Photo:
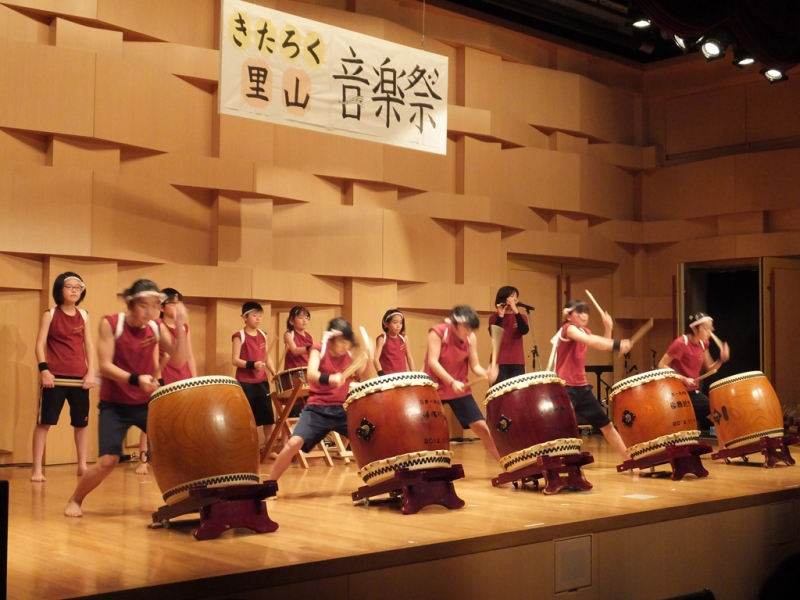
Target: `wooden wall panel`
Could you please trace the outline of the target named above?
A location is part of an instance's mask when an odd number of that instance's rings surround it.
[[[456,248],[455,232],[452,225],[434,220],[423,216],[405,215],[386,210],[383,215],[382,277],[395,280],[450,282],[454,281],[456,268],[455,263]]]
[[[795,78],[791,78],[778,85],[761,85],[761,81],[746,85],[747,121],[747,142],[756,142],[800,136],[800,115],[796,109],[800,102],[800,82]]]
[[[219,78],[219,51],[208,48],[200,48],[194,45],[172,44],[138,41],[124,41],[123,46],[123,55],[127,58],[151,64],[168,73],[181,76],[209,82],[217,82]]]
[[[0,39],[0,126],[26,130],[49,132],[92,137],[94,130],[93,121],[94,117],[95,55],[86,52],[56,48],[48,46]],[[36,77],[31,77],[29,73],[36,73]]]
[[[0,5],[0,38],[24,42],[43,44],[48,44],[50,32],[47,24],[25,15],[4,5]]]
[[[304,268],[310,273],[320,275],[371,277],[382,277],[383,227],[383,211],[378,209],[348,206],[334,206],[325,204],[276,206],[273,213],[273,264],[276,269],[290,271],[296,267],[298,259],[298,248],[302,248]]]
[[[796,167],[800,158],[800,149],[787,149],[735,156],[735,187],[736,193],[735,210],[740,211],[787,209],[797,207],[800,196],[800,175]]]
[[[166,184],[141,178],[95,173],[94,177],[92,215],[90,221],[92,229],[92,254],[102,257],[114,257],[151,262],[163,262],[172,261],[185,264],[208,264],[210,255],[210,234],[211,208],[210,203],[200,202],[183,192]]]
[[[18,290],[34,290],[41,289],[42,285],[42,264],[40,261],[7,254],[0,254],[0,281],[2,281],[2,288]]]
[[[3,3],[9,6],[35,10],[48,15],[61,15],[92,19],[97,18],[97,0],[9,0]]]
[[[122,50],[123,34],[119,31],[106,30],[84,25],[62,18],[55,18],[50,25],[50,44],[60,48],[70,48],[76,50],[121,56]]]
[[[0,251],[25,252],[39,254],[89,255],[91,251],[92,189],[92,172],[44,167],[0,163],[0,207],[3,217],[0,221]]]
[[[120,173],[120,151],[118,147],[90,142],[83,139],[54,135],[51,139],[47,152],[47,165],[67,169],[81,169],[85,171],[104,171],[112,173]]]
[[[0,129],[0,163],[23,163],[40,166],[46,166],[48,159],[48,137],[40,134],[33,134],[11,130]]]
[[[97,20],[120,29],[134,31],[154,39],[209,48],[216,48],[217,44],[214,25],[218,9],[215,0],[173,0],[169,2],[163,2],[159,0],[95,0],[97,7]]]
[[[666,151],[668,155],[742,144],[747,142],[745,90],[744,86],[735,86],[712,91],[666,99]]]
[[[96,105],[94,119],[94,137],[144,148],[166,151],[186,152],[210,157],[212,150],[211,119],[215,107],[212,94],[148,64],[129,59],[97,54]]]

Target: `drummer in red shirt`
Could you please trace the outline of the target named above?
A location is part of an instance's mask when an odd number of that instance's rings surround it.
[[[404,314],[398,309],[388,309],[384,315],[381,323],[384,333],[377,337],[374,365],[379,376],[416,370],[413,359],[405,332]]]
[[[568,301],[563,311],[565,321],[558,333],[553,339],[556,345],[556,374],[566,382],[566,390],[577,415],[582,416],[595,428],[600,430],[613,448],[627,460],[631,459],[624,443],[597,399],[592,392],[592,386],[588,384],[585,369],[585,358],[588,347],[603,351],[616,351],[629,352],[631,345],[630,340],[624,339],[620,341],[612,339],[613,320],[606,311],[601,316],[605,330],[603,336],[594,335],[587,327],[589,316],[589,306],[579,298]]]
[[[704,366],[707,371],[719,369],[730,358],[730,351],[727,343],[723,343],[720,353],[720,357],[717,361],[713,361],[708,349],[710,336],[714,330],[712,317],[700,312],[689,317],[689,326],[692,334],[682,335],[673,341],[659,362],[658,368],[670,368],[676,371],[686,387],[693,405],[698,423],[707,418],[710,412],[709,398],[699,390],[699,384],[696,380],[699,376]]]
[[[276,459],[269,479],[278,480],[290,465],[293,458],[301,450],[308,452],[332,431],[347,437],[347,415],[343,407],[352,377],[343,378],[342,374],[353,361],[350,351],[356,345],[353,330],[348,321],[340,316],[330,321],[321,342],[313,345],[310,351],[307,372],[309,392],[305,407],[288,441]],[[371,348],[367,348],[369,360],[358,373],[362,375],[373,358]]]
[[[97,351],[100,371],[103,376],[100,393],[100,409],[98,429],[99,439],[99,460],[83,474],[64,511],[66,516],[79,517],[83,515],[81,505],[86,496],[109,476],[119,462],[124,438],[129,428],[135,426],[146,432],[149,397],[159,386],[153,374],[157,368],[157,346],[167,353],[179,364],[186,362],[186,334],[184,329],[185,309],[179,304],[175,311],[176,339],[160,335],[160,328],[153,319],[158,315],[162,296],[156,284],[149,280],[137,280],[124,294],[127,312],[105,316],[100,323]]]
[[[471,393],[471,389],[467,386],[469,369],[478,376],[488,379],[490,386],[497,376],[497,368],[490,374],[479,364],[477,340],[473,330],[480,326],[479,318],[473,307],[461,305],[454,308],[446,322],[430,328],[428,336],[428,350],[425,358],[423,371],[438,385],[438,393],[443,403],[449,405],[463,428],[470,429],[481,439],[488,454],[499,462],[500,456],[492,439],[484,417]]]

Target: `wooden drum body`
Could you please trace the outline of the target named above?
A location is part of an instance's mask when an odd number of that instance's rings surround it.
[[[251,408],[239,384],[235,379],[219,376],[209,376],[189,379],[162,387],[152,394],[149,406],[147,429],[150,459],[156,480],[166,503],[170,505],[188,497],[189,489],[196,486],[216,486],[259,483],[259,446],[257,430]]]
[[[564,386],[564,381],[553,372],[544,371],[517,376],[490,387],[483,402],[487,407],[487,424],[498,451],[501,455],[500,465],[509,473],[537,462],[538,457],[543,455],[556,456],[580,453],[582,443],[574,410]]]
[[[610,398],[613,402],[614,421],[632,459],[636,459],[663,451],[669,445],[681,445],[696,444],[700,436],[693,407],[689,396],[683,383],[673,369],[658,369],[621,380],[612,387]]]
[[[394,478],[394,472],[399,469],[417,470],[449,467],[453,454],[450,450],[449,429],[443,406],[436,390],[436,385],[426,374],[418,372],[404,372],[370,379],[351,388],[344,406],[346,411],[350,445],[359,468],[359,475],[369,486]]]
[[[711,416],[716,426],[717,436],[720,446],[727,448],[734,448],[756,442],[762,437],[783,437],[784,427],[781,405],[773,388],[766,376],[761,371],[752,371],[722,379],[711,385],[709,393]]]
[[[307,397],[309,393],[309,388],[306,375],[307,371],[307,367],[298,367],[279,372],[275,376],[274,381],[277,398],[283,400],[288,400],[291,396],[295,385],[299,383],[301,387],[297,399]]]

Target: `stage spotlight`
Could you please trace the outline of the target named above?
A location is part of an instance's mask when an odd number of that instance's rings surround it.
[[[631,24],[634,27],[638,29],[644,29],[648,28],[652,25],[651,21],[647,18],[643,16],[639,16],[634,18]]]
[[[701,50],[703,54],[709,62],[723,58],[726,52],[726,48],[732,43],[732,35],[725,30],[717,30],[702,39],[701,46]]]
[[[788,76],[779,69],[771,68],[769,69],[763,69],[759,72],[771,83],[775,83],[784,81],[788,80]]]
[[[687,50],[687,41],[683,38],[677,35],[673,35],[672,38],[674,42],[682,51],[686,52]]]
[[[734,57],[733,64],[738,67],[742,68],[743,67],[754,63],[756,61],[754,59],[745,48],[737,45],[734,50]]]

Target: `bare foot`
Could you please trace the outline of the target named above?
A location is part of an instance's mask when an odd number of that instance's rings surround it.
[[[87,471],[88,467],[85,465],[81,466],[79,466],[77,470],[77,476],[81,476]]]
[[[30,479],[33,482],[45,482],[46,480],[45,476],[40,472],[33,472]]]
[[[83,515],[81,507],[77,502],[70,500],[66,506],[64,511],[65,516],[72,517],[82,517]]]
[[[136,474],[143,475],[147,475],[148,473],[148,468],[147,463],[142,463],[140,462],[138,467],[136,469]]]

